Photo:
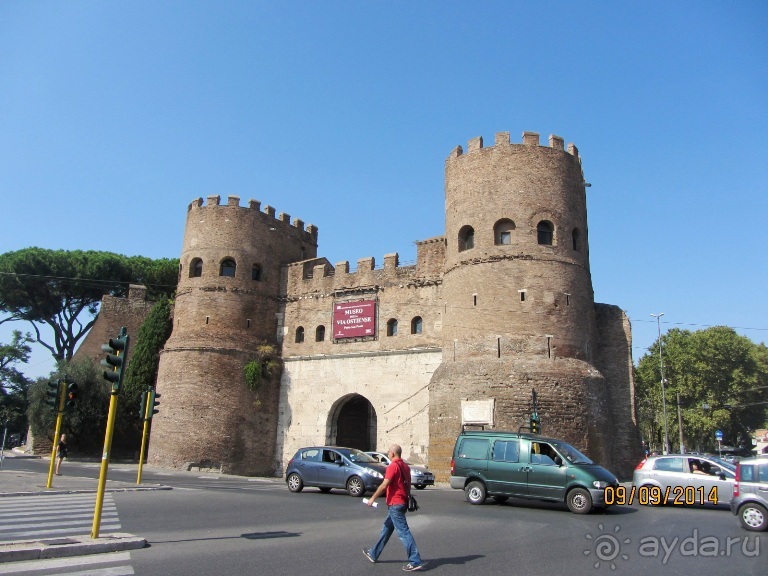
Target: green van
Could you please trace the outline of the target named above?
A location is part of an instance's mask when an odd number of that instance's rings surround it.
[[[462,431],[456,441],[451,466],[450,484],[452,488],[464,490],[467,501],[473,504],[482,504],[488,495],[498,502],[505,502],[509,497],[564,502],[573,513],[587,514],[594,507],[607,508],[604,495],[607,487],[618,487],[619,483],[615,475],[593,462],[586,456],[570,445],[560,440],[540,436],[536,434],[492,431]]]

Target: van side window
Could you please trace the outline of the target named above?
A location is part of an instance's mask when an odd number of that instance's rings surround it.
[[[747,465],[740,465],[740,472],[741,481],[746,482],[754,482],[755,480],[754,467]],[[765,469],[768,470],[768,468]]]
[[[494,445],[493,454],[493,461],[519,462],[519,441],[496,441]]]
[[[758,475],[759,475],[758,481],[762,483],[768,482],[768,465],[762,463],[758,465],[757,466],[759,471]]]
[[[473,439],[465,438],[461,445],[458,456],[462,458],[473,459],[487,459],[488,453],[488,440],[484,439]]]

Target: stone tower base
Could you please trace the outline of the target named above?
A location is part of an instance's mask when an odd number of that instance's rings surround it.
[[[180,468],[191,462],[195,464],[204,463],[209,467],[220,468],[222,473],[251,476],[272,476],[275,470],[275,453],[279,391],[279,383],[264,379],[257,391],[251,391],[245,383],[242,367],[254,357],[249,352],[207,348],[184,348],[163,350],[158,379],[158,391],[161,395],[159,413],[154,416],[148,462],[156,465]]]
[[[532,389],[537,392],[542,435],[562,439],[570,443],[601,465],[618,474],[622,471],[612,469],[611,451],[605,440],[611,436],[611,416],[605,404],[607,382],[598,370],[583,361],[571,359],[533,359],[524,357],[512,360],[467,360],[443,363],[435,372],[430,383],[430,466],[439,474],[448,470],[456,438],[462,427],[462,401],[494,399],[493,422],[484,428],[511,431],[518,431],[522,425],[527,433],[532,405]],[[448,480],[446,476],[436,478],[442,481]]]

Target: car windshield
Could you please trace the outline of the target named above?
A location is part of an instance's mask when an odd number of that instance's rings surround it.
[[[337,451],[347,458],[351,461],[357,463],[378,463],[378,460],[361,451],[353,449],[338,449]]]
[[[570,463],[577,464],[595,464],[592,460],[575,448],[568,444],[563,442],[554,442],[552,443],[561,455],[567,459]]]

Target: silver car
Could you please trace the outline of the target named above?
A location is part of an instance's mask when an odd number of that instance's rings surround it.
[[[734,496],[731,502],[731,510],[734,515],[738,515],[743,528],[753,531],[761,531],[768,530],[768,457],[764,456],[755,458],[743,459],[738,463]]]
[[[718,458],[696,454],[670,454],[666,455],[649,456],[636,467],[633,476],[633,493],[635,502],[652,505],[665,504],[691,505],[716,504],[729,504],[733,495],[735,476],[735,465]]]
[[[330,492],[332,488],[345,489],[351,496],[361,497],[367,492],[373,492],[383,481],[386,468],[376,460],[361,451],[351,448],[331,446],[313,446],[299,449],[286,467],[286,482],[289,490],[294,493],[302,491],[305,486],[317,487],[323,492]]]
[[[424,466],[408,464],[410,468],[411,476],[411,485],[420,490],[425,488],[429,485],[434,485],[435,481],[435,478],[433,473],[427,470]],[[385,453],[371,451],[365,453],[381,463],[387,465],[390,463],[390,459]]]

